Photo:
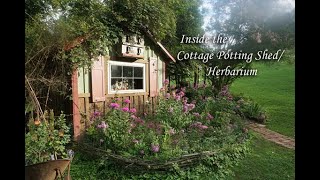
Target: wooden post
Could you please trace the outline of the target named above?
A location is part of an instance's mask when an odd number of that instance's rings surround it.
[[[78,141],[79,140],[80,132],[80,121],[81,115],[80,117],[79,103],[78,86],[78,71],[76,70],[74,70],[72,77],[72,96],[73,106],[72,104],[73,110],[73,125],[74,141]]]

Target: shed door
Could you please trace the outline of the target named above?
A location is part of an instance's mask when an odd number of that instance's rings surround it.
[[[150,57],[149,62],[150,74],[149,78],[150,82],[149,85],[150,83],[150,97],[158,96],[157,95],[158,91],[157,90],[157,83],[158,85],[157,78],[157,58],[154,58]]]

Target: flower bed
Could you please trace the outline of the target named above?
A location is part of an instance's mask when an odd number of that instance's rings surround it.
[[[110,104],[110,111],[103,115],[99,112],[95,112],[91,120],[91,125],[86,131],[86,135],[83,141],[79,144],[80,150],[88,152],[94,155],[107,157],[111,162],[119,164],[122,168],[146,171],[154,170],[159,171],[166,171],[177,167],[181,168],[200,165],[201,164],[211,168],[218,167],[227,167],[222,164],[231,164],[244,155],[248,150],[246,144],[248,137],[247,131],[244,127],[243,119],[234,111],[234,102],[227,98],[221,97],[214,98],[212,97],[194,100],[190,101],[185,95],[186,90],[183,88],[169,92],[167,89],[162,89],[156,111],[152,114],[137,114],[134,108],[129,109],[127,105],[131,102],[127,99],[121,102],[116,97]],[[169,84],[166,80],[164,85]],[[124,105],[121,109],[120,103]]]

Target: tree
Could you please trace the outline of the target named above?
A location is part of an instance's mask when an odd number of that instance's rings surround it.
[[[70,88],[69,86],[70,76],[74,68],[81,67],[90,66],[92,62],[91,59],[100,54],[104,54],[109,47],[118,42],[120,36],[126,31],[139,33],[141,27],[147,27],[153,34],[155,38],[159,41],[166,37],[172,37],[175,35],[176,23],[176,15],[173,7],[178,7],[177,3],[181,3],[183,1],[167,0],[121,0],[117,1],[101,0],[25,0],[26,25],[25,46],[25,62],[26,98],[28,105],[32,104],[37,107],[38,111],[46,107],[50,97],[54,94],[61,94],[66,98]],[[35,103],[40,99],[40,103]]]
[[[270,51],[280,49],[290,49],[294,47],[294,9],[289,4],[285,5],[281,4],[283,2],[279,0],[262,1],[258,0],[204,0],[205,4],[210,6],[203,8],[203,14],[211,14],[211,18],[207,24],[206,31],[215,34],[221,33],[228,37],[232,37],[235,41],[225,44],[213,44],[210,48],[214,47],[216,52],[226,49],[230,49],[234,52],[240,52],[254,53],[260,50],[270,49]],[[238,67],[250,68],[250,64],[246,63],[243,61],[228,61],[215,59],[205,65],[210,66],[214,66],[218,65],[220,68],[224,68],[230,65],[234,69]],[[232,83],[238,76],[210,76],[208,77],[215,86],[218,92],[224,85]]]

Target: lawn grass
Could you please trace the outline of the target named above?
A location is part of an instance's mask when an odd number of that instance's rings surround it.
[[[284,62],[277,62],[272,64],[270,63],[257,63],[252,66],[258,70],[257,76],[239,78],[232,84],[230,88],[232,93],[238,94],[242,94],[245,96],[250,97],[259,104],[266,110],[267,114],[267,120],[266,124],[267,128],[287,136],[294,137],[295,131],[295,79],[294,72],[295,74],[295,69],[294,65]]]
[[[253,65],[254,68],[258,69],[258,75],[255,77],[247,77],[236,80],[231,86],[231,92],[238,94],[242,93],[245,97],[251,97],[256,102],[260,104],[267,112],[268,119],[266,124],[267,128],[288,136],[294,137],[295,125],[295,94],[294,83],[295,79],[294,74],[295,70],[294,65],[286,63],[282,63],[266,64],[258,63]],[[265,140],[260,136],[254,133],[254,136],[252,140],[252,153],[242,160],[238,166],[234,168],[235,176],[229,179],[242,180],[287,180],[295,179],[295,151]]]
[[[254,133],[251,146],[252,152],[243,160],[242,160],[238,166],[234,168],[235,176],[228,179],[241,180],[291,180],[295,179],[295,151],[278,145],[272,142],[268,141],[264,139],[259,135]]]

